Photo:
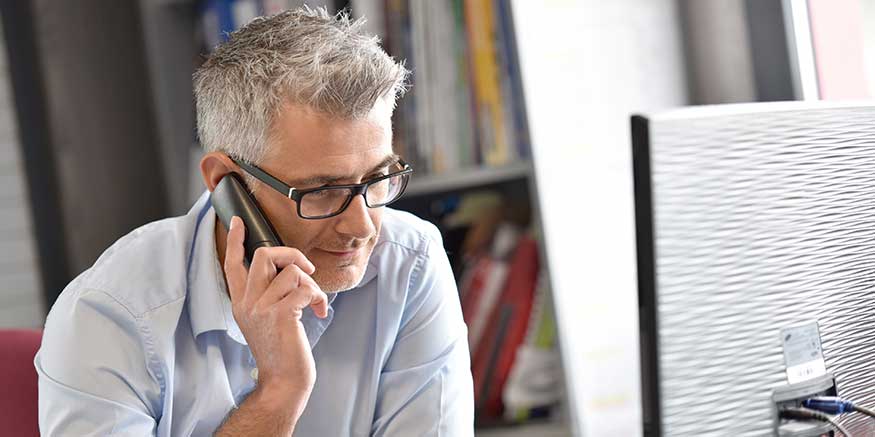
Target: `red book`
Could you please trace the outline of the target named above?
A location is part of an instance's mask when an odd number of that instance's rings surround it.
[[[482,290],[488,277],[488,272],[490,268],[492,261],[488,256],[482,255],[472,262],[471,267],[467,268],[460,281],[460,289],[461,303],[464,321],[469,326],[480,302]]]
[[[502,391],[511,369],[518,347],[524,342],[530,316],[539,268],[538,249],[537,243],[529,236],[525,236],[520,239],[509,264],[509,271],[499,301],[489,316],[489,321],[478,346],[474,350],[472,361],[472,370],[475,386],[475,402],[478,418],[487,418],[500,417],[502,413]]]

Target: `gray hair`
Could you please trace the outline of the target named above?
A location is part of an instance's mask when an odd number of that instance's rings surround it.
[[[228,41],[218,46],[194,75],[194,90],[197,108],[197,125],[200,141],[206,151],[222,151],[234,157],[257,164],[267,155],[273,120],[286,103],[305,105],[316,111],[340,118],[353,119],[366,116],[380,98],[391,98],[393,105],[406,91],[409,71],[384,52],[377,37],[363,33],[364,19],[351,20],[345,11],[332,16],[323,8],[312,9],[306,6],[267,17],[257,18],[239,30],[230,34]]]

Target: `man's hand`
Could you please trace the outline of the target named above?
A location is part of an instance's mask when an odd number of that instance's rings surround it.
[[[283,422],[273,424],[279,428],[293,428],[307,403],[316,379],[315,365],[309,343],[300,319],[304,308],[311,306],[318,317],[327,317],[327,297],[310,276],[315,270],[314,265],[298,250],[287,247],[264,247],[256,250],[248,270],[244,264],[244,223],[236,215],[231,221],[227,239],[224,267],[234,316],[252,352],[258,367],[258,387],[219,431],[218,435],[257,431],[260,427],[251,428],[246,417],[238,417],[247,410],[255,410],[252,415],[264,424],[266,414]]]

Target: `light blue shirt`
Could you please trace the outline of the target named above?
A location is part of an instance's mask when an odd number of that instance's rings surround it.
[[[39,377],[39,418],[42,435],[210,436],[256,386],[256,363],[235,320],[217,256],[214,234],[216,217],[206,192],[187,215],[147,224],[117,241],[94,264],[66,287],[47,317],[42,346],[34,361]],[[381,233],[362,280],[355,290],[330,295],[328,318],[319,320],[308,308],[302,318],[316,363],[317,380],[307,406],[295,429],[295,436],[473,436],[473,394],[466,332],[454,279],[436,227],[409,214],[385,208]]]

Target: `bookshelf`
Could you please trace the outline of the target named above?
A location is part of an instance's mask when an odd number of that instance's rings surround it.
[[[532,174],[532,164],[528,161],[523,161],[496,168],[484,167],[462,170],[447,174],[427,174],[421,177],[414,174],[405,193],[405,196],[420,196],[431,195],[444,192],[471,189],[487,185],[501,184],[510,181],[529,178]]]

